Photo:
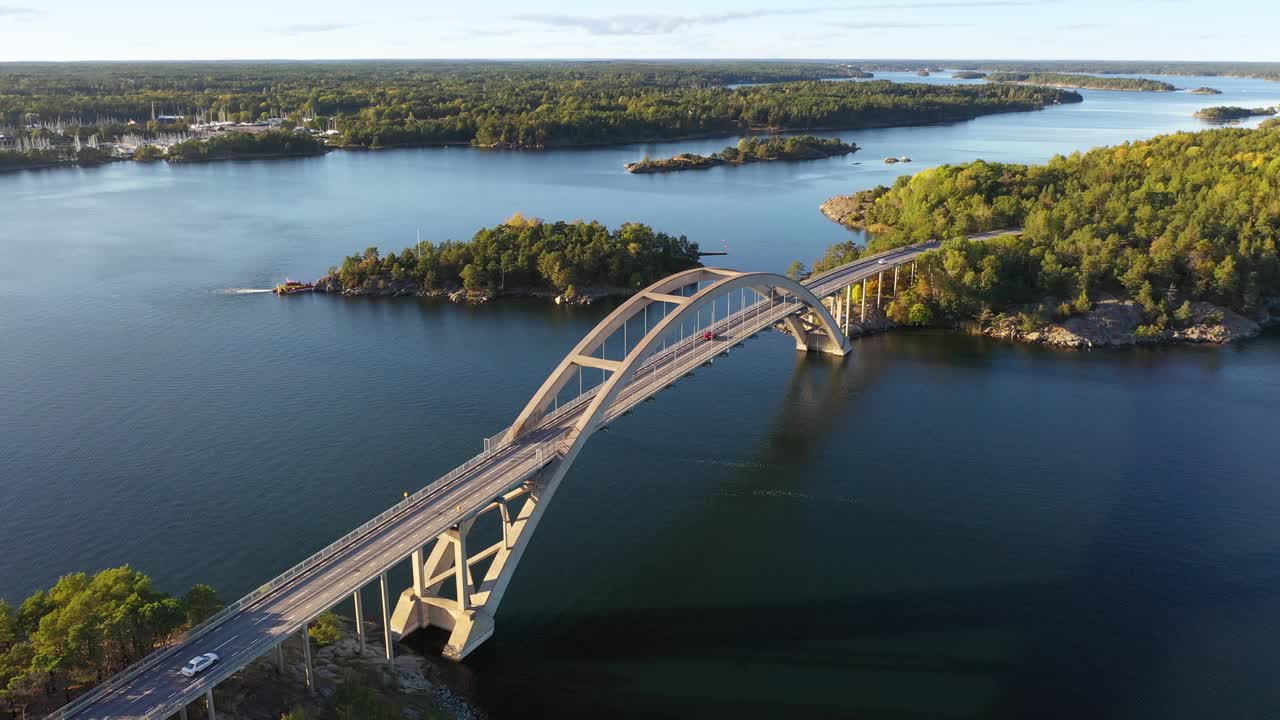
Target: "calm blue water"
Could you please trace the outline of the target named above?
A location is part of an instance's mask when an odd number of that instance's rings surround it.
[[[1267,717],[1280,703],[1268,669],[1280,661],[1280,494],[1268,435],[1280,397],[1280,337],[1230,347],[1103,353],[1058,352],[926,332],[863,340],[845,363],[797,356],[781,337],[768,334],[592,441],[557,496],[503,604],[496,637],[464,667],[479,698],[501,718],[537,713],[773,717]],[[822,200],[938,164],[978,158],[1034,163],[1061,153],[1202,126],[1190,113],[1209,104],[1280,104],[1280,84],[1225,78],[1171,78],[1178,86],[1222,88],[1221,97],[1084,91],[1085,103],[942,126],[834,133],[865,148],[850,157],[651,176],[628,176],[621,165],[642,156],[719,150],[733,138],[546,153],[484,152],[458,148],[331,154],[321,158],[186,166],[130,165],[0,175],[0,595],[15,601],[65,572],[132,562],[175,593],[202,581],[238,596],[481,449],[481,439],[509,422],[557,361],[606,311],[512,301],[474,309],[418,300],[367,301],[241,293],[289,276],[311,278],[363,247],[465,237],[516,212],[548,218],[643,221],[716,249],[727,241],[729,267],[778,270],[850,235],[816,211]],[[886,155],[911,155],[912,165],[884,166]]]

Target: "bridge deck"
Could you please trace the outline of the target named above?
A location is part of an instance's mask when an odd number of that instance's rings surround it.
[[[346,544],[321,562],[229,615],[226,619],[133,667],[79,700],[48,717],[83,720],[113,718],[166,718],[300,629],[315,616],[342,601],[408,555],[555,460],[587,405],[579,400],[543,418],[530,432],[473,460],[471,467]],[[640,368],[605,416],[609,421],[661,391],[688,372],[789,315],[802,312],[806,306],[771,299],[749,306],[705,328],[717,331],[717,339],[709,341],[693,335],[654,354]],[[806,284],[819,298],[910,260],[939,244],[930,243],[901,249],[860,260],[811,279]],[[218,652],[221,661],[200,676],[188,679],[177,672],[188,658],[204,652]]]

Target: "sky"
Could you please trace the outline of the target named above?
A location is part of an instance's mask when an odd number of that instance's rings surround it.
[[[1201,60],[1280,61],[1275,29],[1280,25],[1280,3],[1273,0],[967,0],[683,0],[557,0],[478,0],[444,3],[434,0],[387,0],[286,2],[255,0],[133,0],[128,3],[104,3],[99,0],[0,0],[0,61],[223,59],[465,58],[863,58]]]

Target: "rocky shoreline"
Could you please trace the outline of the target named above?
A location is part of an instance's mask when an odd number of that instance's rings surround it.
[[[865,216],[867,211],[875,201],[876,194],[868,191],[861,191],[847,195],[838,195],[830,198],[819,206],[820,211],[832,221],[851,229],[865,229]]]
[[[1225,344],[1253,338],[1269,327],[1280,327],[1280,297],[1268,302],[1268,308],[1258,320],[1249,319],[1230,310],[1207,302],[1191,303],[1191,319],[1183,327],[1166,329],[1153,334],[1139,332],[1143,322],[1142,308],[1132,300],[1106,299],[1100,301],[1088,312],[1057,322],[1028,324],[1018,313],[1002,313],[943,327],[960,330],[969,334],[1067,349],[1122,348],[1126,347],[1177,344]],[[908,326],[889,318],[884,308],[868,307],[866,322],[850,322],[849,337],[854,338],[876,334]],[[788,333],[784,324],[778,328]]]
[[[451,687],[450,672],[443,662],[399,651],[393,664],[388,664],[376,644],[360,654],[350,621],[342,619],[340,640],[321,647],[312,644],[313,671],[316,688],[314,693],[307,689],[300,642],[295,638],[285,642],[285,661],[283,671],[276,667],[275,653],[269,653],[218,685],[214,692],[217,715],[220,720],[279,720],[283,717],[327,717],[332,705],[351,695],[360,695],[408,720],[483,720],[485,714],[461,693]],[[378,637],[378,630],[370,626],[368,637]],[[349,711],[359,712],[364,708],[348,707]]]
[[[387,277],[371,279],[358,286],[346,287],[336,274],[329,274],[315,281],[314,292],[352,297],[417,297],[443,299],[456,303],[476,305],[483,304],[500,297],[519,297],[551,300],[558,305],[588,305],[605,298],[630,296],[634,292],[625,288],[607,287],[592,287],[575,289],[571,295],[551,289],[529,288],[510,288],[502,290],[470,290],[463,288],[426,288],[411,280],[397,280]]]
[[[1016,314],[1003,314],[965,324],[964,329],[969,332],[995,338],[1042,344],[1056,347],[1081,349],[1164,344],[1224,344],[1255,337],[1266,327],[1280,323],[1280,306],[1274,306],[1259,320],[1248,319],[1231,310],[1206,302],[1190,303],[1191,317],[1182,327],[1168,328],[1150,334],[1142,332],[1143,314],[1141,307],[1131,300],[1105,299],[1096,303],[1090,311],[1062,321],[1029,326]]]

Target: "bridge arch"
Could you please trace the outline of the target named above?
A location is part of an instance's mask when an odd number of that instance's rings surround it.
[[[794,301],[807,307],[816,322],[812,329],[789,315],[787,322],[796,336],[798,349],[810,349],[810,331],[817,330],[823,337],[826,351],[838,355],[845,355],[850,349],[848,340],[825,305],[805,286],[785,276],[763,272],[746,273],[717,268],[697,268],[662,279],[629,298],[596,326],[570,351],[529,401],[510,428],[506,440],[511,441],[523,435],[543,417],[580,368],[598,368],[611,373],[576,426],[576,434],[589,434],[597,428],[618,393],[632,381],[638,369],[679,324],[691,317],[700,317],[700,313],[720,297],[741,289],[748,289],[765,299],[790,296]],[[656,324],[649,326],[646,319],[646,332],[621,361],[612,361],[593,356],[611,337],[652,306],[674,304],[677,308],[665,313]],[[706,281],[711,283],[691,295],[672,293]]]

